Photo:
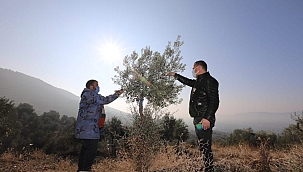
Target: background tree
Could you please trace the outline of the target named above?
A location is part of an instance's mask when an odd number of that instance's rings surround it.
[[[241,144],[255,145],[257,143],[256,140],[256,135],[251,128],[247,128],[245,129],[237,129],[232,132],[229,137],[227,137],[226,141],[227,145],[236,145],[240,143]]]
[[[79,143],[77,139],[76,140],[74,134],[76,119],[73,117],[68,117],[64,114],[61,118],[59,113],[55,111],[51,111],[41,116],[43,118],[42,121],[48,121],[48,125],[46,125],[42,128],[45,130],[48,130],[47,134],[49,138],[47,142],[43,147],[46,153],[51,153],[61,155],[65,155],[76,154],[76,152],[78,152]]]
[[[186,122],[182,121],[184,120],[180,118],[181,119],[177,119],[176,121],[175,130],[175,136],[178,141],[186,141],[189,137],[188,125],[184,123]]]
[[[272,132],[267,132],[263,130],[259,130],[261,131],[256,132],[256,139],[258,140],[257,142],[257,146],[261,146],[260,145],[261,142],[265,142],[267,146],[271,146],[272,147],[276,144],[277,140],[277,138],[278,138],[276,134]]]
[[[162,118],[160,134],[161,134],[161,138],[164,140],[172,142],[171,141],[176,137],[174,136],[175,130],[176,120],[173,116],[168,113],[166,113]]]
[[[74,137],[75,121],[77,120],[73,117],[69,117],[64,114],[60,119],[60,114],[56,111],[52,110],[48,112],[44,112],[40,117],[35,112],[35,110],[32,105],[25,103],[21,103],[17,108],[18,115],[18,119],[22,124],[22,131],[20,135],[21,136],[17,138],[18,142],[17,148],[16,146],[15,149],[20,152],[32,150],[32,148],[38,148],[43,150],[48,154],[52,153],[56,153],[60,155],[69,154],[78,150],[79,143],[77,141]]]
[[[302,110],[301,116],[295,112],[294,115],[291,115],[292,119],[296,121],[297,125],[297,129],[302,132],[303,132],[303,112]]]
[[[185,141],[189,138],[189,134],[188,127],[182,119],[177,119],[172,115],[169,113],[167,113],[162,117],[161,122],[160,130],[161,138],[167,141],[171,142],[174,140],[181,141]]]
[[[110,136],[116,139],[121,137],[125,134],[125,130],[123,128],[122,123],[120,119],[114,116],[115,117],[113,117],[105,123],[105,127],[104,128],[106,133],[110,135],[112,135]]]
[[[25,115],[32,116],[37,116],[37,115],[34,108],[33,107],[33,106],[27,103],[20,103],[17,108],[19,120],[20,118],[21,120],[22,116],[27,116]]]
[[[285,145],[298,144],[296,143],[302,144],[303,142],[303,131],[302,133],[303,125],[303,110],[301,116],[296,113],[292,114],[291,113],[291,118],[298,124],[290,124],[288,127],[284,128],[284,129],[277,139],[278,141],[279,146],[280,146],[284,147]]]
[[[18,144],[15,148],[16,151],[20,151],[22,154],[22,151],[28,151],[32,146],[36,146],[37,145],[33,145],[33,141],[32,141],[31,137],[33,134],[33,133],[37,132],[37,127],[40,121],[40,119],[38,115],[37,115],[33,106],[27,103],[21,103],[15,108],[17,109],[18,117],[18,122],[19,120],[22,125],[22,128],[20,136],[17,139]]]
[[[57,138],[57,135],[56,134],[58,133],[59,129],[60,114],[57,112],[52,110],[48,112],[44,112],[41,116],[39,116],[35,123],[35,131],[31,133],[30,133],[29,137],[34,145],[36,146],[34,147],[48,149],[47,147],[52,144],[52,141]]]
[[[106,142],[104,143],[103,143],[105,147],[109,148],[109,152],[111,156],[116,157],[116,152],[118,144],[118,140],[120,140],[125,134],[125,130],[122,125],[122,123],[120,119],[114,116],[115,117],[113,117],[105,123],[104,128],[105,136],[101,135],[101,140],[103,140]],[[110,147],[107,147],[108,145]],[[106,144],[107,146],[105,146]]]
[[[18,120],[18,117],[16,109],[14,106],[14,102],[4,97],[2,98],[0,98],[0,146],[0,154],[7,150],[6,149],[10,147],[14,138],[18,137],[21,131],[21,124]]]

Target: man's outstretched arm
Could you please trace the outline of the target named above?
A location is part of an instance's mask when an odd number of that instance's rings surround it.
[[[174,76],[177,80],[186,85],[192,87],[195,85],[196,80],[190,79],[183,76],[174,72],[170,72],[166,75],[170,76]]]

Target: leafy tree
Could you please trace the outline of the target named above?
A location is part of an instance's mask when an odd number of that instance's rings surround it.
[[[60,114],[57,112],[53,110],[52,110],[48,112],[44,112],[41,117],[41,123],[40,127],[44,129],[46,131],[50,132],[54,132],[60,129],[59,127],[60,125]]]
[[[13,101],[11,101],[8,99],[4,98],[0,98],[0,130],[1,138],[3,138],[8,136],[12,133],[13,127],[13,123],[16,118],[17,117],[16,112]]]
[[[19,119],[23,118],[21,117],[25,115],[32,116],[37,116],[37,113],[36,115],[35,110],[32,105],[31,105],[27,103],[20,103],[17,108],[18,114]]]
[[[116,117],[112,117],[106,124],[105,122],[105,132],[110,134],[111,136],[112,134],[112,137],[118,138],[123,136],[124,135],[124,131],[121,120],[120,119]]]
[[[21,131],[21,125],[19,121],[18,123],[17,116],[18,118],[17,113],[15,106],[14,108],[14,102],[4,97],[2,98],[0,98],[0,146],[0,154],[2,154],[6,149],[10,147],[15,137],[18,137]]]
[[[22,124],[22,131],[21,136],[23,140],[27,140],[29,136],[29,134],[35,132],[36,128],[37,130],[37,125],[39,118],[38,120],[38,116],[35,112],[35,110],[32,105],[25,103],[21,103],[16,107],[18,114],[18,119]]]
[[[284,129],[278,138],[278,141],[281,146],[292,144],[298,143],[302,143],[303,141],[303,136],[302,132],[298,129],[296,125],[292,124],[290,125]]]
[[[257,146],[260,146],[260,144],[262,141],[267,143],[265,144],[268,146],[273,146],[276,144],[277,140],[277,138],[278,138],[276,134],[271,132],[267,132],[262,130],[257,132],[256,133],[256,137],[258,141],[257,144],[258,142]]]
[[[24,151],[28,151],[33,143],[33,142],[30,136],[31,135],[37,131],[37,127],[40,120],[39,116],[37,115],[33,106],[27,103],[20,103],[16,108],[16,109],[18,113],[18,122],[19,120],[22,125],[22,128],[20,136],[17,138],[16,139],[18,143],[18,144],[15,148],[16,151],[20,151],[21,154]]]
[[[48,153],[55,153],[59,155],[67,155],[74,154],[78,151],[79,143],[76,138],[75,140],[74,134],[76,119],[73,117],[68,117],[64,115],[58,120],[57,116],[55,111],[54,110],[53,115],[55,115],[48,119],[52,119],[52,123],[56,122],[56,124],[52,124],[52,127],[57,126],[56,130],[52,131],[49,135],[52,135],[52,137],[44,147],[44,150]]]
[[[64,126],[64,125],[68,125],[73,124],[76,119],[73,117],[69,117],[65,115],[63,115],[60,119],[59,123]]]
[[[253,131],[251,128],[247,128],[245,129],[237,129],[232,132],[229,137],[226,138],[225,146],[226,145],[231,145],[246,144],[252,146],[257,146],[257,147],[261,146],[261,143],[266,143],[267,146],[274,146],[277,142],[278,137],[275,133],[269,132],[262,130],[255,133]]]
[[[176,120],[173,116],[168,113],[166,114],[162,117],[162,130],[160,131],[162,138],[163,139],[168,141],[172,141],[175,138],[174,133],[175,135],[175,130]]]
[[[118,145],[118,140],[119,140],[126,134],[126,130],[123,128],[122,123],[120,119],[116,117],[113,117],[105,123],[104,128],[104,135],[101,135],[101,140],[105,141],[102,143],[107,145],[110,146],[109,148],[111,156],[116,157],[116,149]]]
[[[32,119],[29,123],[24,126],[25,128],[25,132],[24,136],[28,136],[25,138],[29,138],[30,142],[37,148],[45,148],[53,142],[57,137],[57,132],[58,134],[60,127],[59,129],[60,123],[59,124],[60,119],[60,115],[58,112],[54,111],[49,111],[51,112],[44,112],[41,116],[37,116],[33,114],[27,114],[30,117],[27,119]],[[24,112],[22,116],[27,116]]]
[[[261,139],[265,140],[263,139],[266,139],[267,135],[267,132],[263,130],[259,130],[261,131],[256,132],[256,136],[259,140]]]
[[[60,118],[60,114],[57,112],[52,110],[48,112],[43,113],[43,115],[39,116],[35,113],[35,110],[32,105],[25,103],[20,103],[15,109],[13,102],[5,98],[0,98],[0,145],[0,154],[8,148],[12,148],[16,151],[20,153],[24,153],[33,150],[32,148],[39,148],[43,149],[47,153],[53,153],[64,154],[73,152],[77,152],[79,144],[74,137],[75,121],[77,120],[73,117],[68,117],[65,115]]]
[[[303,143],[303,131],[302,133],[303,125],[303,110],[301,116],[295,113],[293,114],[291,114],[291,118],[295,121],[296,121],[297,124],[291,124],[283,130],[281,134],[278,138],[278,140],[279,144],[283,146],[285,145],[299,143]]]
[[[256,143],[256,136],[252,129],[251,128],[247,128],[245,129],[237,129],[232,132],[228,138],[227,136],[227,144],[230,145],[236,145],[240,143],[242,144],[243,143],[251,145],[255,145]]]
[[[57,112],[53,110],[51,110],[51,111],[43,113],[43,114],[40,118],[40,122],[38,126],[38,132],[35,133],[35,141],[38,146],[44,149],[46,153],[54,153],[63,155],[68,154],[70,154],[77,149],[78,145],[78,143],[74,137],[74,132],[76,119],[73,117],[68,117],[65,115],[60,118],[60,114]]]
[[[161,131],[160,129],[161,138],[170,142],[174,140],[182,141],[186,141],[189,137],[189,132],[187,127],[188,127],[182,119],[177,119],[173,116],[168,113],[166,113],[162,118]]]
[[[302,110],[301,116],[297,114],[296,113],[295,111],[294,115],[291,115],[292,119],[296,121],[297,125],[296,125],[298,130],[302,132],[303,132],[303,112]]]
[[[169,106],[171,104],[176,104],[182,100],[177,97],[184,86],[182,85],[176,85],[172,77],[167,77],[166,74],[170,71],[182,72],[185,68],[185,64],[181,63],[182,56],[180,54],[181,52],[179,48],[184,44],[180,41],[180,37],[179,35],[172,48],[170,41],[165,49],[163,54],[156,51],[154,52],[148,47],[141,50],[141,56],[135,51],[130,55],[124,57],[123,64],[126,69],[122,70],[118,67],[114,70],[119,74],[114,76],[113,81],[117,84],[121,86],[125,91],[122,96],[126,98],[128,103],[136,101],[140,103],[139,110],[140,115],[142,115],[143,105],[143,101],[145,97],[148,101],[148,104],[155,108],[161,108]]]
[[[111,144],[115,143],[114,142],[114,140],[119,139],[123,136],[125,135],[125,130],[123,128],[122,123],[120,119],[114,116],[104,124],[104,130],[105,136],[102,136],[101,134],[101,139],[105,138],[105,140]]]
[[[175,136],[178,141],[186,141],[189,137],[188,125],[184,123],[186,122],[182,121],[184,120],[180,118],[181,119],[177,119],[176,121],[175,130]]]
[[[138,111],[136,111],[134,107],[132,114],[133,116],[133,124],[131,128],[130,126],[130,131],[127,142],[128,148],[127,154],[133,163],[135,167],[136,171],[147,171],[150,166],[155,158],[156,154],[159,150],[161,143],[159,131],[159,127],[156,121],[158,121],[157,115],[157,111],[149,106],[144,107],[144,116],[141,116]]]
[[[182,58],[180,48],[184,44],[180,40],[180,35],[177,39],[172,46],[170,41],[162,54],[156,51],[154,52],[148,47],[141,50],[141,55],[134,51],[131,55],[124,57],[123,64],[126,69],[122,70],[118,67],[114,70],[119,74],[114,76],[113,81],[124,89],[124,93],[121,97],[125,97],[127,103],[137,102],[139,105],[139,111],[132,109],[133,121],[133,125],[130,130],[128,141],[130,149],[130,156],[134,163],[137,171],[147,171],[154,156],[153,156],[159,145],[159,127],[157,122],[160,109],[170,105],[180,103],[182,99],[179,99],[178,96],[184,85],[175,85],[174,78],[166,76],[169,71],[183,72],[186,65],[181,63]],[[145,98],[148,101],[147,106],[143,109],[143,102]]]
[[[65,115],[63,115],[60,119],[59,124],[60,128],[59,126],[59,131],[58,135],[61,136],[68,137],[72,136],[74,139],[74,134],[76,119],[75,117],[69,117]]]

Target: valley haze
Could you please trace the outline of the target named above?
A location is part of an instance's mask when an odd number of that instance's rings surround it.
[[[77,116],[80,97],[60,88],[57,88],[37,78],[32,77],[25,74],[7,69],[0,68],[0,97],[5,97],[14,101],[16,107],[21,103],[27,103],[32,105],[38,115],[41,115],[45,112],[52,110],[59,112],[61,116],[65,115],[76,118]],[[216,125],[214,130],[230,133],[235,129],[242,129],[251,127],[254,131],[258,131],[262,130],[270,132],[279,133],[290,124],[294,124],[296,122],[291,119],[291,115],[295,112],[283,113],[253,112],[245,113],[229,115],[216,114]],[[128,113],[110,107],[110,104],[105,106],[107,116],[107,120],[114,116],[118,117],[123,122],[127,121]],[[188,125],[190,130],[194,130],[192,123],[191,118],[187,118],[183,121]],[[301,113],[299,110],[297,113]]]

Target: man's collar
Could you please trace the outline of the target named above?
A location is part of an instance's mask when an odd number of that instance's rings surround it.
[[[196,79],[205,78],[203,77],[209,75],[209,72],[206,72],[197,76],[199,77]]]

